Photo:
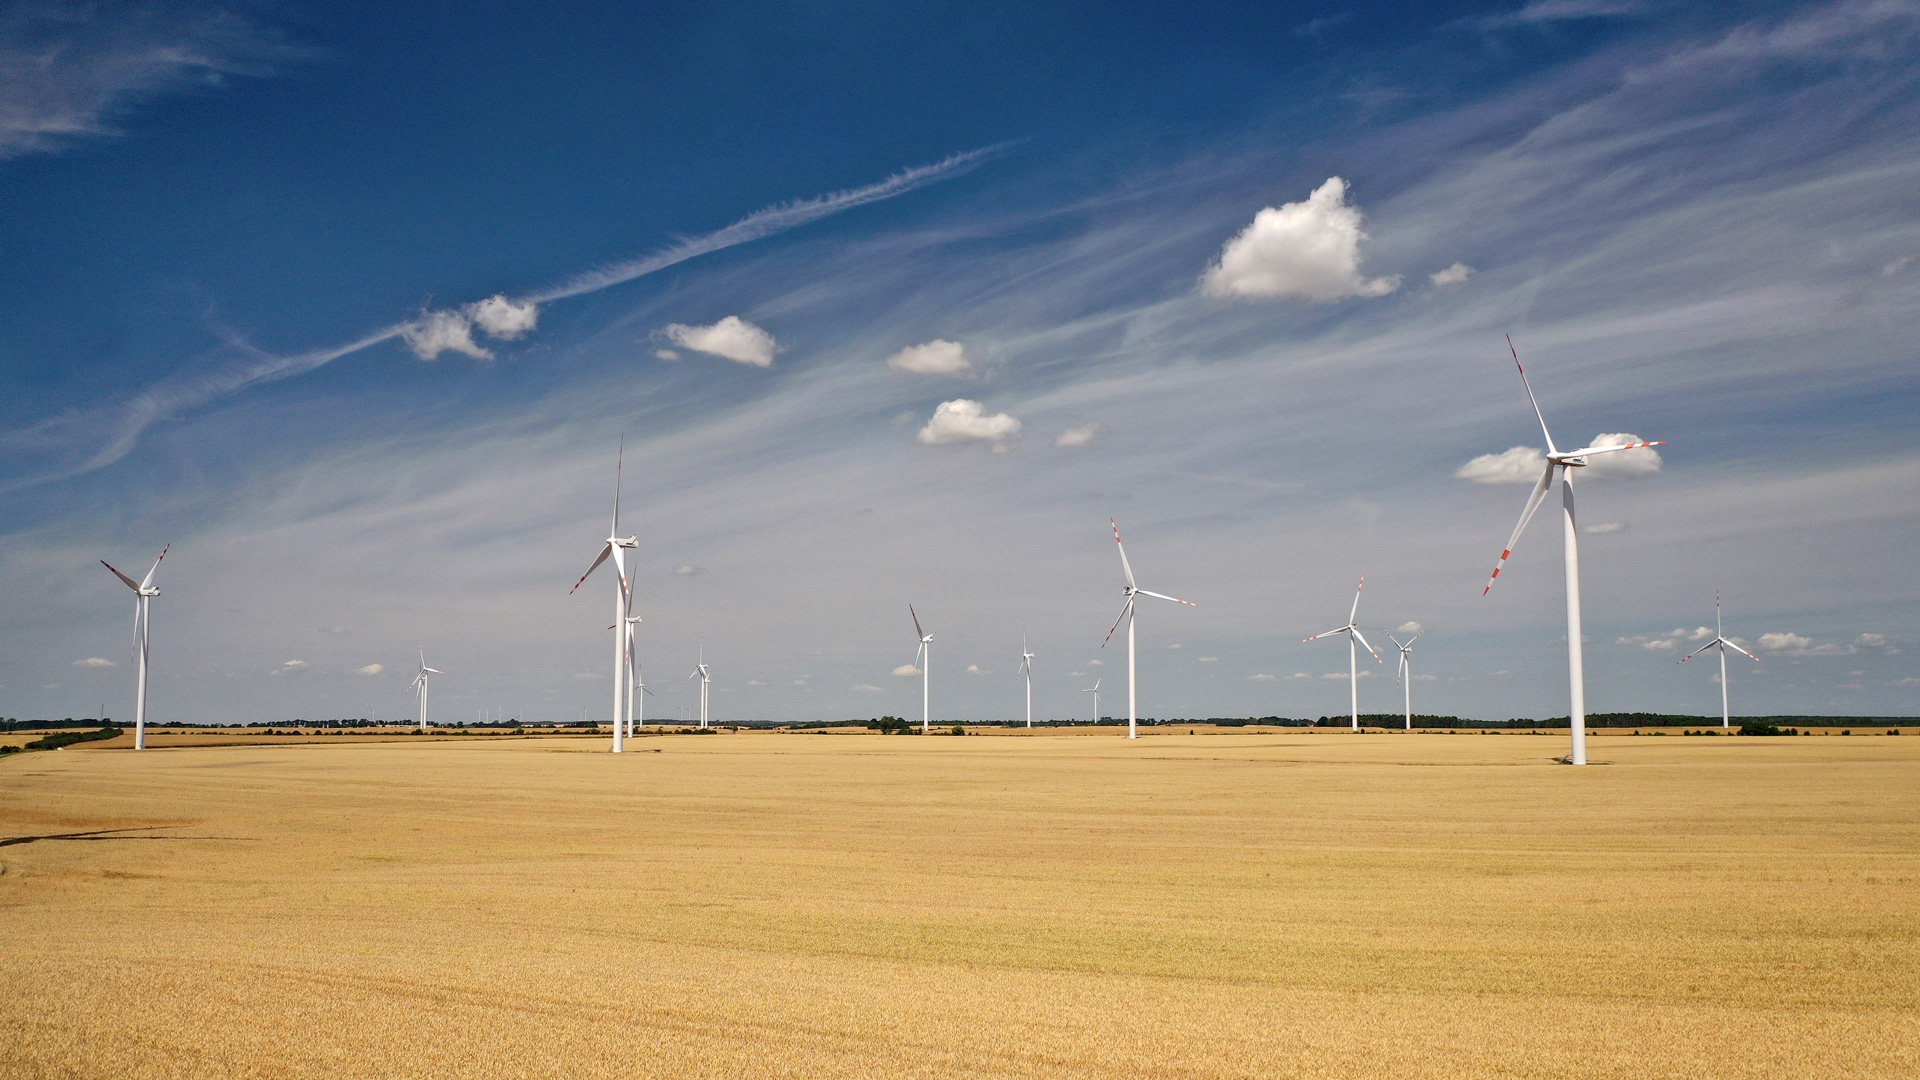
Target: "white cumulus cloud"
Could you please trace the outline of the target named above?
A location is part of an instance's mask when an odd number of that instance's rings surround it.
[[[286,668],[295,669],[305,668],[309,666],[307,662],[303,660],[299,660],[295,659],[284,662],[282,666]]]
[[[1254,299],[1292,299],[1322,302],[1357,296],[1383,296],[1398,289],[1400,277],[1365,278],[1360,272],[1360,244],[1369,238],[1362,228],[1361,210],[1346,202],[1347,184],[1341,177],[1331,177],[1304,201],[1260,210],[1251,224],[1226,244],[1220,256],[1203,277],[1202,289],[1211,296]]]
[[[663,328],[662,333],[667,339],[682,347],[758,367],[770,367],[779,347],[773,336],[765,330],[736,316],[728,316],[709,326],[694,326],[675,323]]]
[[[959,375],[971,370],[973,365],[965,355],[963,347],[960,343],[938,339],[924,344],[907,347],[889,357],[886,362],[889,367],[898,370],[931,375]]]
[[[491,337],[506,340],[518,339],[536,327],[539,313],[538,305],[531,302],[514,303],[502,294],[497,295],[467,306],[465,312],[472,321]]]
[[[979,402],[966,399],[956,399],[939,404],[933,415],[918,433],[918,440],[925,445],[949,445],[975,441],[1001,442],[1018,437],[1024,427],[1019,420],[1005,413],[987,414]]]
[[[1861,633],[1857,639],[1856,643],[1861,646],[1872,647],[1883,647],[1886,643],[1886,638],[1884,634],[1874,633]]]
[[[1091,444],[1101,429],[1101,425],[1097,421],[1084,425],[1067,428],[1054,440],[1053,447],[1061,449],[1082,449]]]
[[[1454,477],[1484,484],[1534,484],[1547,465],[1543,450],[1525,446],[1516,446],[1497,454],[1485,454],[1474,458],[1455,471]]]
[[[1474,269],[1461,262],[1457,262],[1444,269],[1430,274],[1430,280],[1435,287],[1446,287],[1464,282],[1474,273]]]
[[[381,674],[384,670],[383,665],[377,663],[364,666],[355,670],[355,674],[366,676],[373,676]]]
[[[899,677],[909,678],[921,674],[920,670],[915,665],[910,663],[901,665],[893,670],[892,674]]]
[[[881,693],[883,688],[869,684],[856,684],[851,687],[852,691],[864,693]]]
[[[1797,650],[1806,649],[1812,645],[1812,639],[1789,632],[1774,632],[1762,634],[1759,640],[1760,648],[1770,651]]]
[[[1422,625],[1416,621],[1408,621],[1397,628],[1395,634],[1419,634],[1423,629]]]
[[[1259,681],[1263,682],[1270,681],[1275,681],[1277,677],[1273,675],[1264,673],[1247,676],[1248,681]]]
[[[1580,527],[1581,532],[1587,534],[1605,535],[1624,531],[1628,528],[1628,524],[1621,522],[1604,522]]]
[[[71,666],[87,668],[108,668],[119,667],[116,661],[99,657],[90,657],[74,661]]]
[[[1206,663],[1217,663],[1220,658],[1212,656],[1197,657],[1197,662]]]
[[[983,670],[976,664],[971,664],[966,670],[966,674],[977,675],[990,675],[992,671]]]
[[[433,360],[443,351],[459,352],[475,359],[489,359],[494,355],[472,339],[472,321],[460,312],[444,310],[424,312],[419,318],[401,326],[399,334],[416,355],[423,360]]]

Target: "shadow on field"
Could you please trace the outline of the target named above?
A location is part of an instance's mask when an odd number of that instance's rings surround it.
[[[157,829],[172,828],[180,826],[149,826],[60,834],[51,834],[0,838],[0,847],[29,844],[40,841],[55,840],[78,841],[123,840],[245,840],[254,838],[234,837],[183,836],[119,835]]]

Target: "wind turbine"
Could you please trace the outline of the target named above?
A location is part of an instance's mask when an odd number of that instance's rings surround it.
[[[1025,677],[1026,705],[1026,726],[1029,730],[1032,725],[1031,692],[1031,662],[1036,656],[1029,651],[1023,632],[1023,646],[1021,670]]]
[[[710,673],[704,662],[704,644],[702,640],[697,666],[687,678],[692,679],[698,677],[700,681],[700,712],[699,727],[705,730],[708,726],[708,713]]]
[[[624,619],[625,643],[625,661],[634,681],[627,696],[625,721],[627,737],[632,737],[637,726],[644,726],[644,704],[636,700],[633,690],[645,691],[644,681],[640,674],[636,653],[636,625],[642,621],[641,616],[629,615]],[[640,719],[636,725],[636,706],[640,714]]]
[[[1102,679],[1097,677],[1095,687],[1082,689],[1080,692],[1086,692],[1094,694],[1093,705],[1093,722],[1097,727],[1100,717],[1100,713],[1098,705],[1099,697],[1099,687]]]
[[[1682,664],[1710,648],[1718,647],[1723,707],[1723,730],[1730,727],[1725,651],[1728,647],[1760,663],[1758,657],[1730,641],[1724,638],[1721,628],[1721,604],[1719,596],[1716,592],[1716,623],[1714,639],[1708,642],[1678,662]]]
[[[1509,335],[1507,339],[1528,396],[1547,442],[1546,466],[1537,482],[1514,531],[1495,566],[1482,596],[1487,595],[1523,532],[1551,487],[1557,471],[1562,469],[1563,527],[1569,657],[1571,750],[1568,761],[1574,765],[1586,765],[1584,678],[1573,469],[1586,466],[1588,456],[1666,444],[1663,440],[1611,446],[1590,446],[1566,452],[1557,451]]]
[[[1364,645],[1377,661],[1384,664],[1377,652],[1371,648],[1356,625],[1357,607],[1364,584],[1364,574],[1359,581],[1348,624],[1303,640],[1303,644],[1338,634],[1346,634],[1349,638],[1350,668],[1350,695],[1352,730],[1358,732],[1360,728],[1357,717],[1357,653],[1355,649],[1355,640]]]
[[[923,677],[923,734],[930,732],[930,644],[935,634],[925,632],[918,621],[916,613],[910,603],[910,614],[915,626],[919,644],[914,662],[920,666]]]
[[[1102,645],[1103,650],[1122,620],[1128,624],[1129,702],[1129,739],[1137,738],[1137,688],[1135,674],[1135,634],[1133,613],[1136,596],[1145,595],[1191,606],[1197,604],[1138,588],[1124,551],[1117,528],[1117,523],[1109,518],[1120,555],[1126,580],[1125,594],[1126,599],[1122,612]]]
[[[147,692],[149,649],[149,614],[150,600],[162,594],[152,583],[157,570],[170,548],[169,543],[143,580],[137,583],[103,560],[102,564],[136,593],[136,605],[134,615],[134,659],[137,666],[135,717],[136,734],[135,749],[144,749],[144,720]]]
[[[1425,631],[1417,631],[1409,641],[1403,644],[1391,633],[1386,636],[1400,651],[1399,668],[1399,679],[1403,686],[1406,723],[1406,730],[1412,730],[1410,700],[1410,660],[1409,655],[1415,642],[1423,635]]]
[[[612,752],[623,752],[622,712],[626,693],[626,650],[623,627],[631,604],[625,559],[625,551],[637,548],[637,538],[618,536],[621,473],[623,466],[623,436],[616,467],[616,489],[610,533],[596,559],[570,592],[576,592],[590,575],[611,556],[615,564],[616,582],[614,634],[613,741]]]
[[[417,691],[419,714],[418,722],[420,731],[424,732],[428,730],[428,683],[430,674],[444,674],[444,672],[429,668],[424,661],[423,646],[420,651],[420,662],[419,671],[409,689]]]

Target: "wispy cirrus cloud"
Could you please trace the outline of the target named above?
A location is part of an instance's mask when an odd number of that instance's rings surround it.
[[[233,12],[214,8],[184,9],[151,4],[111,3],[19,3],[0,13],[0,159],[35,153],[55,153],[82,141],[121,135],[120,122],[144,103],[163,96],[218,88],[233,75],[267,76],[279,66],[310,54],[292,45],[275,29]]]

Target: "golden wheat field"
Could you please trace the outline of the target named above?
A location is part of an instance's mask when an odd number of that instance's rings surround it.
[[[0,759],[0,982],[6,997],[0,1075],[36,1077],[1912,1077],[1920,1065],[1920,738],[1595,738],[1588,770],[1552,765],[1562,739],[1522,735],[1310,734],[940,738],[763,733],[649,738],[618,758],[597,742],[558,739],[216,746],[130,752],[79,748]]]

